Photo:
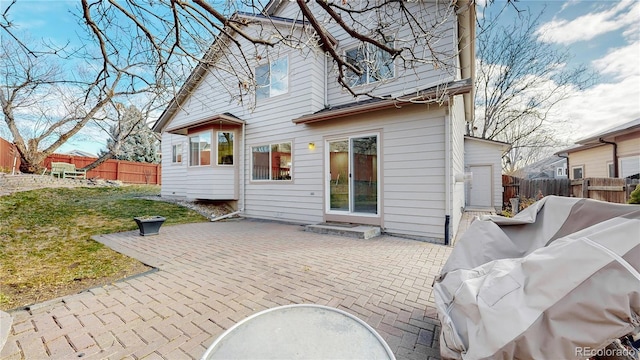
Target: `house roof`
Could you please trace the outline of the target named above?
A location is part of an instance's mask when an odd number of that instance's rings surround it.
[[[568,160],[564,157],[561,157],[556,155],[553,155],[533,163],[525,166],[519,169],[521,171],[528,174],[531,173],[538,173],[542,170],[549,168],[549,169],[553,168],[555,171],[555,165],[560,162],[564,163]]]
[[[640,129],[640,118],[639,118],[611,128],[610,128],[601,132],[579,140],[575,143],[582,145],[592,144],[596,144],[600,143],[599,139],[607,140],[617,136],[623,135]]]
[[[464,79],[434,86],[419,91],[393,98],[390,95],[379,98],[374,98],[353,102],[338,106],[325,108],[311,114],[304,115],[291,121],[296,124],[305,124],[328,120],[386,109],[395,108],[416,104],[435,103],[444,96],[450,96],[468,93],[472,90],[472,84],[471,79]]]
[[[511,144],[505,142],[487,139],[485,139],[477,137],[465,135],[464,138],[465,140],[469,140],[481,142],[493,145],[499,146],[501,147],[503,152],[507,151],[511,148]]]
[[[398,107],[400,103],[412,103],[412,100],[417,98],[421,103],[430,102],[435,102],[438,96],[442,96],[444,87],[444,94],[449,96],[462,94],[466,97],[473,97],[473,84],[471,78],[438,85],[406,96],[399,101],[388,99],[373,99],[347,104],[344,109],[346,113],[342,114],[337,108],[324,109],[319,112],[326,111],[324,115],[311,114],[295,119],[293,123],[304,123],[321,121],[323,116],[335,118],[352,114],[354,109],[357,113],[373,111],[385,108]],[[209,63],[219,56],[222,51],[216,47],[220,43],[220,47],[225,46],[224,41],[227,41],[228,35],[224,32],[215,38],[211,46],[203,56],[175,96],[156,121],[152,127],[153,132],[162,132],[182,105],[191,95],[194,90],[205,77],[209,67]],[[256,20],[299,25],[305,26],[306,22],[287,18],[273,16],[277,9],[287,2],[280,0],[270,0],[264,9],[264,15],[239,12],[233,15],[238,17],[251,18]],[[469,9],[473,7],[473,2],[469,0],[457,0],[454,5],[459,9],[458,16],[465,13],[473,14]],[[466,108],[471,105],[465,104],[465,111],[468,119],[473,115],[473,111]],[[467,45],[461,53],[474,52],[474,47]],[[330,34],[326,34],[331,42],[338,43]],[[473,74],[474,61],[470,61],[471,75]],[[475,19],[472,15],[470,23],[475,24]],[[471,33],[474,33],[475,26],[471,26]],[[469,70],[464,67],[463,75]],[[227,33],[233,33],[232,29]],[[465,101],[466,104],[473,101]]]
[[[636,119],[605,130],[582,139],[578,140],[575,145],[569,148],[556,152],[555,155],[563,154],[567,154],[600,146],[607,145],[601,141],[613,141],[616,137],[638,131],[640,130],[640,118]]]
[[[221,114],[218,114],[184,124],[174,127],[166,129],[167,132],[175,134],[186,134],[188,129],[199,126],[211,124],[230,125],[243,125],[245,122],[241,119],[230,113],[225,113]]]

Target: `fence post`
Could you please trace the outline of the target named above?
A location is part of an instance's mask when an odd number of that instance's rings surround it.
[[[582,182],[582,198],[589,198],[588,188],[589,184],[589,180],[588,178],[584,178]]]
[[[156,185],[159,185],[160,183],[160,178],[159,180],[160,174],[160,165],[158,164],[156,164]]]
[[[120,161],[116,161],[116,180],[120,180],[120,173],[119,169]]]

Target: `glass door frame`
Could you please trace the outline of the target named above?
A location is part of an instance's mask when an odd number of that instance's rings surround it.
[[[325,215],[336,215],[360,217],[373,218],[381,218],[381,208],[381,137],[380,132],[363,132],[325,138],[325,159],[324,163],[325,169]],[[354,207],[354,184],[353,180],[354,162],[353,139],[376,137],[376,213],[371,213],[357,212],[353,211]],[[344,140],[348,141],[348,189],[349,193],[348,198],[348,210],[332,210],[331,207],[331,158],[330,143]]]

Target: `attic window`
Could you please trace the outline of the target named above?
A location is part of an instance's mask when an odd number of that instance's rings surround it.
[[[345,57],[347,62],[363,70],[363,74],[359,75],[352,71],[348,71],[347,79],[350,86],[354,86],[372,83],[395,77],[394,70],[394,65],[390,54],[370,44],[351,48],[345,50]],[[393,40],[386,45],[393,47]]]
[[[273,97],[284,94],[288,92],[288,60],[286,56],[269,63],[257,67],[255,71],[256,87],[256,99],[258,100]]]

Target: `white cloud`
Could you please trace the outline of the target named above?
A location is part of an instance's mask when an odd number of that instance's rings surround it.
[[[554,43],[567,45],[575,42],[591,40],[597,36],[635,24],[638,20],[640,12],[640,3],[632,0],[625,0],[619,2],[612,8],[606,10],[590,13],[576,18],[572,20],[560,19],[554,19],[540,26],[536,32],[539,41],[549,43]]]
[[[567,8],[573,5],[579,4],[580,0],[568,0],[570,1],[566,1],[562,6],[559,12],[561,12],[565,10]]]
[[[590,134],[621,123],[627,122],[640,117],[640,75],[632,75],[616,83],[604,83],[596,85],[583,91],[577,91],[568,99],[558,104],[555,113],[567,120],[574,125],[571,129],[567,129],[571,134],[571,139],[575,141]]]
[[[615,49],[602,58],[596,60],[592,62],[593,67],[603,76],[603,81],[608,83],[607,78],[612,78],[617,80],[621,80],[630,76],[640,76],[640,62],[637,60],[640,59],[640,38],[634,42],[623,47]]]

